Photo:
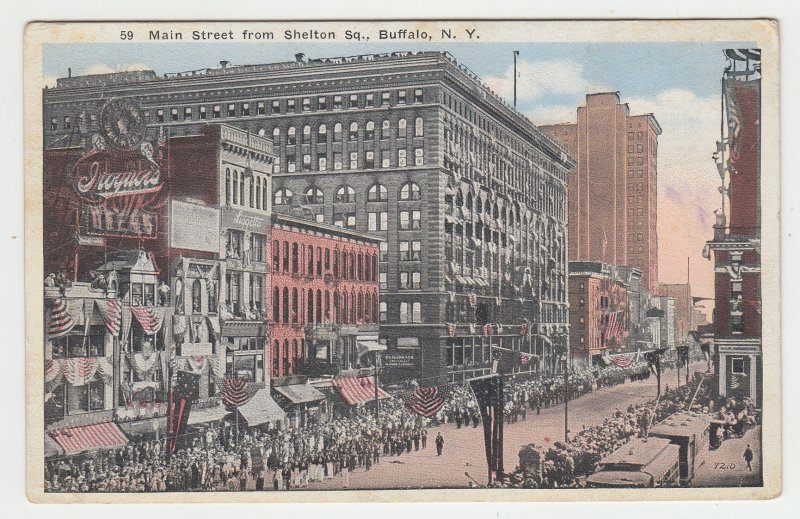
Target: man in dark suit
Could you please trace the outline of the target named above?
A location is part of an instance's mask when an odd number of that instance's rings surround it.
[[[435,441],[437,453],[438,456],[441,456],[442,454],[444,444],[444,440],[442,435],[441,432],[438,432]]]

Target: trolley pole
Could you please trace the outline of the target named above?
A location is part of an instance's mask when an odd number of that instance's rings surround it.
[[[376,350],[375,355],[374,390],[375,406],[375,415],[376,421],[379,421],[379,416],[380,408],[378,384],[379,384],[379,375],[378,375],[380,359],[379,352]]]

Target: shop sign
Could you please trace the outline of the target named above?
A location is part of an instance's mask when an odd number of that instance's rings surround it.
[[[390,367],[409,368],[414,367],[415,355],[413,352],[388,352],[381,355],[381,360],[384,367]]]
[[[103,205],[84,205],[81,209],[81,236],[112,236],[135,237],[146,239],[155,239],[157,232],[157,216],[155,212],[137,208],[126,209],[110,207]]]
[[[223,219],[223,225],[228,228],[235,228],[247,231],[263,232],[266,227],[266,217],[241,210],[227,210]]]

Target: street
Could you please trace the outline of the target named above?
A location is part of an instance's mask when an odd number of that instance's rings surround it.
[[[431,488],[462,488],[470,486],[465,471],[480,485],[486,484],[487,476],[482,425],[458,428],[450,423],[428,430],[428,448],[394,457],[384,457],[368,471],[357,469],[348,476],[341,475],[329,480],[311,483],[309,490]],[[652,376],[644,381],[624,384],[599,390],[569,402],[569,429],[577,433],[581,428],[599,424],[613,415],[615,409],[625,410],[630,404],[641,404],[656,398],[656,378]],[[518,452],[522,446],[532,443],[545,447],[564,439],[564,409],[562,405],[541,409],[541,416],[528,410],[527,420],[504,426],[504,468],[511,472],[518,464]],[[662,388],[674,387],[677,378],[674,370],[666,370],[662,375]],[[445,440],[442,457],[437,456],[433,440],[440,430]],[[705,371],[705,362],[692,365],[693,371]]]

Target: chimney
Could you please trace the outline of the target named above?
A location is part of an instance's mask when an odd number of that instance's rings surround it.
[[[223,69],[227,68],[227,67],[230,62],[226,60],[223,60],[219,62],[222,69],[223,67]]]
[[[68,77],[71,78],[71,67],[69,67],[68,70]]]
[[[299,63],[303,63],[305,62],[304,57],[305,59],[305,54],[303,53],[296,53],[295,56],[296,62]]]

